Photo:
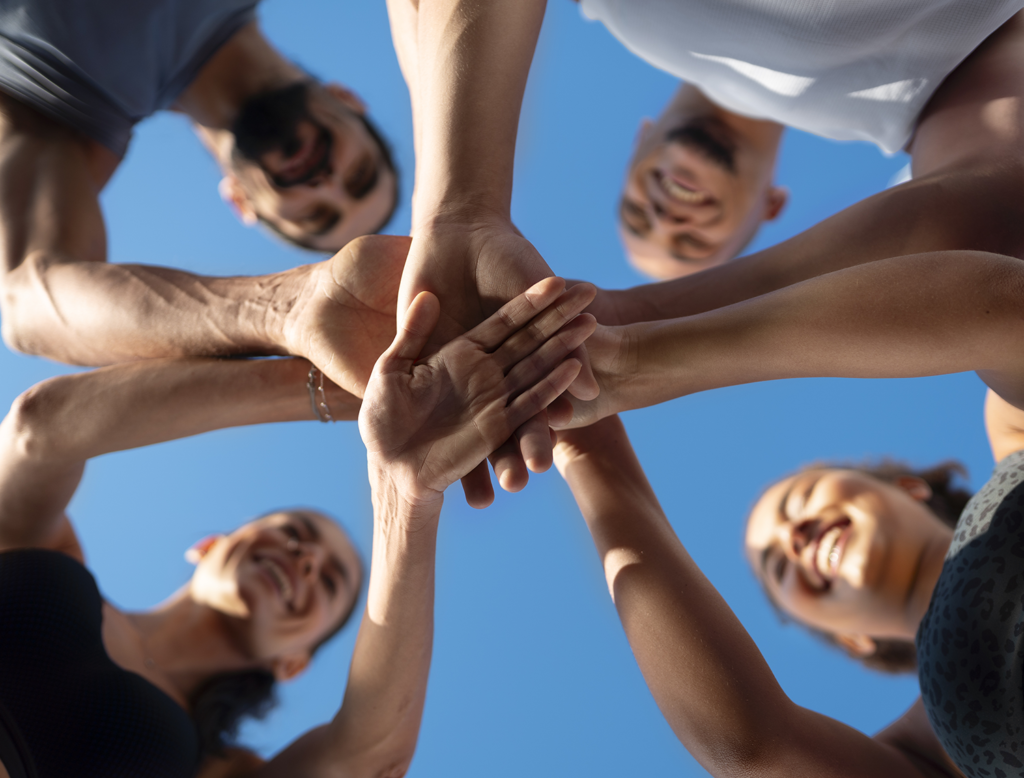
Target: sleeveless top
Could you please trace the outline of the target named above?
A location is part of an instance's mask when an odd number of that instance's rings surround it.
[[[930,722],[943,747],[966,775],[972,778],[1024,778],[1024,451],[1018,451],[1000,460],[987,484],[971,499],[960,518],[938,582],[916,638],[922,699]]]
[[[102,642],[102,599],[92,575],[80,563],[61,553],[38,549],[27,549],[0,553],[0,759],[15,778],[194,778],[200,763],[199,740],[191,718],[174,700],[142,677],[113,663]]]
[[[191,81],[214,52],[254,17],[257,0],[0,0],[0,89],[47,116],[72,127],[122,157],[127,147],[134,123],[170,105]]]
[[[716,104],[738,114],[772,121],[836,140],[868,140],[891,154],[904,147],[912,135],[918,115],[944,78],[990,34],[1024,6],[1024,0],[580,0],[583,15],[602,22],[628,49],[655,66],[697,86]]]

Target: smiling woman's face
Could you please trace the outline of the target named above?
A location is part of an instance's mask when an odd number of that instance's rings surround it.
[[[908,624],[908,603],[926,554],[948,546],[952,533],[922,501],[931,493],[925,483],[910,476],[891,484],[851,469],[813,469],[789,477],[769,488],[756,504],[748,520],[745,542],[747,558],[771,598],[792,617],[816,629],[838,635],[865,635],[877,638],[912,638],[917,624]]]
[[[190,586],[193,597],[227,616],[238,643],[250,657],[268,659],[287,654],[308,652],[350,612],[360,590],[362,571],[358,554],[345,532],[330,518],[311,510],[288,510],[262,517],[217,540],[198,564]]]

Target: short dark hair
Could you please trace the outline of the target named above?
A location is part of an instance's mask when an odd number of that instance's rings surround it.
[[[817,463],[801,468],[797,473],[818,469],[834,469],[851,470],[868,475],[888,484],[894,484],[901,478],[909,476],[919,478],[930,486],[931,494],[924,502],[940,522],[954,529],[958,519],[972,496],[971,492],[953,483],[958,479],[967,479],[967,470],[963,464],[954,460],[947,460],[930,467],[917,469],[905,462],[885,458],[874,462],[850,463]],[[889,638],[873,638],[876,648],[872,654],[865,656],[852,653],[830,632],[812,627],[789,616],[762,583],[762,588],[780,619],[783,623],[795,622],[821,640],[844,651],[847,655],[872,669],[893,674],[917,672],[916,648],[913,641]]]
[[[379,224],[367,234],[378,234],[387,228],[398,208],[401,188],[400,172],[394,161],[392,149],[390,143],[373,121],[363,113],[352,112],[362,123],[367,132],[377,145],[381,153],[381,158],[387,168],[392,171],[395,181],[395,196],[389,210]],[[329,253],[321,248],[314,246],[304,238],[287,235],[273,223],[257,212],[256,217],[259,223],[281,240],[297,248],[324,254]]]

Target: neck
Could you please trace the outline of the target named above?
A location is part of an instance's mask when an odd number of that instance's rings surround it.
[[[208,606],[198,603],[185,587],[159,606],[151,610],[126,614],[137,632],[147,668],[163,675],[184,699],[189,699],[197,689],[215,675],[225,672],[252,669],[258,666],[244,652],[233,637],[228,627],[228,617]]]
[[[224,44],[203,67],[195,79],[176,101],[174,108],[190,117],[200,138],[220,162],[230,152],[232,137],[230,129],[244,102],[256,94],[284,87],[307,78],[306,74],[286,59],[265,38],[253,21],[244,27]]]

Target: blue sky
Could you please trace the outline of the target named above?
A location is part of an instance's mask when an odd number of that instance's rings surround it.
[[[516,495],[502,495],[485,513],[467,509],[457,488],[447,498],[439,541],[434,665],[413,776],[674,774],[704,775],[664,723],[629,652],[584,524],[566,487],[553,470]],[[749,630],[787,693],[799,703],[872,733],[900,714],[916,696],[916,679],[869,673],[793,627],[782,626],[740,556],[743,518],[762,488],[804,463],[891,455],[924,465],[955,456],[968,466],[974,488],[985,481],[992,465],[982,426],[983,386],[973,375],[899,381],[800,380],[719,390],[626,414],[626,424],[651,481],[683,543]],[[368,559],[372,520],[363,451],[355,425],[310,423],[231,430],[93,461],[70,511],[104,595],[123,608],[146,608],[172,593],[190,574],[181,554],[193,540],[279,506],[311,504],[340,518]],[[584,21],[570,0],[551,0],[522,115],[513,216],[556,272],[613,288],[642,281],[624,262],[613,222],[618,189],[639,120],[660,110],[677,82],[631,55],[599,25]],[[211,275],[264,274],[311,260],[241,226],[218,200],[216,168],[179,116],[163,115],[140,125],[125,161],[103,196],[112,261],[169,265]],[[383,2],[266,0],[261,15],[268,38],[310,70],[354,87],[392,140],[404,176],[403,199],[391,232],[407,232],[413,161],[408,97],[391,46]],[[752,249],[778,242],[882,187],[906,161],[862,144],[837,144],[790,131],[784,143],[777,177],[793,194],[782,218],[764,230]],[[322,652],[306,676],[282,689],[282,705],[264,723],[247,727],[242,741],[268,754],[331,716],[340,702],[355,634],[354,625]],[[69,368],[0,350],[0,401],[6,404],[33,383]]]

